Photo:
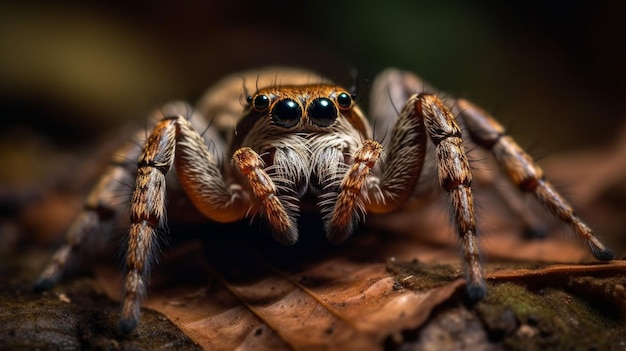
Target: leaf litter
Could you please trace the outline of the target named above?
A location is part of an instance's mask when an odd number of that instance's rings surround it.
[[[264,235],[245,225],[230,230],[223,227],[205,229],[171,230],[172,236],[194,232],[195,236],[204,238],[168,248],[160,264],[155,266],[149,291],[144,307],[163,313],[187,335],[205,349],[244,350],[340,349],[379,350],[403,342],[406,330],[418,330],[441,311],[442,306],[458,303],[470,308],[463,297],[463,282],[457,243],[448,224],[448,215],[441,205],[370,219],[364,229],[339,248],[306,239],[294,248],[279,248],[258,238]],[[491,287],[487,302],[511,285],[541,293],[547,289],[560,289],[594,301],[603,301],[603,311],[611,310],[616,320],[623,320],[626,312],[624,293],[626,269],[623,261],[596,263],[579,241],[551,234],[543,240],[524,239],[520,234],[520,222],[487,197],[482,199],[478,189],[477,196],[481,202],[479,217],[488,282]],[[591,195],[581,196],[585,218],[599,224],[601,233],[614,232],[612,248],[623,246],[623,201],[616,202],[616,193],[623,199],[623,188],[610,184],[596,188],[617,190],[588,191]],[[102,264],[94,268],[99,289],[113,299],[118,299],[121,285],[119,271],[112,266]],[[566,180],[571,174],[563,170],[575,169],[588,175],[595,167],[570,167],[582,163],[574,156],[545,161],[556,165],[546,172]],[[534,316],[517,316],[517,335],[535,335]],[[621,153],[611,159],[613,173],[626,174]],[[323,239],[323,233],[314,227],[309,234]],[[600,162],[605,151],[601,149],[597,155],[588,158]],[[484,304],[474,307],[485,317]],[[602,231],[604,222],[612,225]],[[483,319],[484,326],[489,327],[489,320]],[[224,242],[215,238],[229,236]],[[244,231],[248,236],[234,233]]]
[[[361,233],[344,246],[336,247],[315,241],[292,247],[283,247],[266,240],[250,239],[251,231],[239,238],[208,243],[204,240],[190,242],[173,250],[178,250],[155,269],[152,285],[143,306],[163,313],[187,335],[206,350],[381,350],[389,343],[401,343],[405,330],[415,330],[423,326],[438,307],[453,301],[465,302],[462,274],[456,244],[452,236],[439,229],[440,237],[430,236],[426,244],[417,239],[411,241],[402,235],[390,235],[380,238],[380,233]],[[584,247],[557,237],[536,242],[514,238],[517,234],[512,231],[489,239],[484,248],[486,256],[496,259],[487,265],[487,280],[492,287],[505,282],[524,285],[535,284],[550,286],[567,283],[565,278],[573,276],[625,275],[626,265],[623,261],[582,265],[552,264],[555,260],[544,260],[552,254],[567,263],[567,257],[583,261],[586,257],[591,261]],[[118,272],[101,270],[97,276],[113,299],[119,296],[119,285],[110,283]],[[511,240],[517,242],[519,251],[528,255],[521,262],[507,254]],[[545,244],[540,251],[531,249],[540,244]],[[432,218],[440,211],[423,215]],[[388,256],[389,251],[395,251],[395,257]]]

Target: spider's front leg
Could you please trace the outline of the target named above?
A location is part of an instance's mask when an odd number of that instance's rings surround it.
[[[248,147],[243,147],[235,151],[232,158],[234,165],[245,178],[255,199],[259,202],[258,211],[271,227],[274,238],[281,243],[288,245],[292,245],[296,243],[298,239],[298,231],[296,222],[293,215],[289,213],[278,195],[278,190],[275,183],[266,172],[264,163],[262,159],[255,151]]]
[[[128,237],[126,263],[127,272],[125,281],[120,326],[121,331],[128,333],[135,329],[139,319],[141,297],[145,294],[146,281],[150,264],[155,257],[158,232],[165,225],[166,203],[165,195],[166,175],[174,164],[179,179],[184,190],[196,208],[207,217],[218,222],[232,222],[244,217],[249,207],[248,199],[237,185],[228,186],[224,180],[218,160],[210,151],[202,137],[184,116],[191,109],[187,107],[179,113],[168,114],[156,126],[146,143],[142,154],[139,159],[135,189],[132,196],[130,209],[131,225]]]
[[[360,218],[359,214],[370,213],[384,213],[392,211],[405,203],[412,193],[419,179],[424,163],[426,147],[426,136],[423,119],[415,117],[415,104],[407,104],[395,123],[388,146],[382,174],[380,178],[370,172],[383,156],[383,146],[376,140],[366,140],[353,156],[353,163],[345,175],[339,187],[336,202],[326,223],[326,234],[331,242],[340,243],[347,239],[352,233]]]
[[[360,170],[370,170],[372,158],[357,157],[362,150],[372,148],[369,144],[374,142],[365,143],[361,150],[355,155],[355,162],[344,179],[335,212],[342,208],[342,196],[348,198],[350,193],[360,190],[364,192],[365,201],[364,206],[368,212],[381,213],[392,211],[407,201],[413,192],[423,168],[427,141],[427,136],[435,144],[436,150],[439,184],[449,193],[452,204],[453,217],[456,223],[456,230],[462,242],[468,294],[471,299],[478,300],[485,296],[486,290],[480,258],[474,211],[474,204],[471,187],[472,176],[464,148],[460,129],[451,113],[436,96],[428,94],[415,94],[409,97],[398,117],[387,147],[387,159],[383,166],[381,180],[373,176],[368,177],[363,189],[346,185],[355,184],[353,173],[359,174]],[[407,87],[402,93],[407,94],[411,87]],[[372,151],[364,155],[376,155]]]

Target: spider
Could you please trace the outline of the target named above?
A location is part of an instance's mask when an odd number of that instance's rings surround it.
[[[473,143],[492,153],[506,175],[519,190],[533,194],[555,216],[569,225],[588,245],[593,255],[600,260],[611,260],[614,254],[598,240],[565,200],[544,177],[542,170],[491,116],[469,102],[428,93],[431,89],[415,75],[395,69],[383,71],[372,84],[372,103],[373,125],[393,126],[389,133],[383,128],[384,135],[374,135],[369,123],[357,105],[353,93],[312,73],[297,69],[281,68],[241,73],[217,83],[194,109],[182,102],[168,103],[152,114],[153,128],[143,147],[131,142],[122,147],[87,198],[84,207],[66,233],[65,240],[41,274],[35,286],[38,290],[49,289],[56,283],[79,246],[102,225],[125,212],[114,205],[125,184],[135,182],[132,194],[127,195],[130,206],[130,226],[126,248],[126,272],[119,328],[124,333],[131,333],[139,323],[140,307],[160,230],[166,225],[166,189],[174,179],[198,211],[212,221],[227,223],[253,217],[261,219],[278,242],[291,246],[298,241],[297,217],[301,211],[312,208],[320,212],[326,238],[336,245],[346,240],[367,214],[385,213],[398,209],[410,199],[423,172],[427,147],[435,156],[439,186],[448,193],[454,225],[460,241],[468,298],[481,300],[487,293],[477,237],[471,174],[461,125]],[[250,95],[245,85],[255,81],[256,91]],[[222,162],[224,155],[229,155],[231,162]],[[242,79],[245,100],[241,99]],[[136,169],[127,160],[136,161]]]

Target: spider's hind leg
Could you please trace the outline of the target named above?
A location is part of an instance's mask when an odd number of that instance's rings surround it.
[[[532,193],[548,210],[563,222],[569,224],[580,237],[585,241],[596,258],[604,261],[613,259],[613,252],[599,241],[592,231],[577,215],[570,204],[557,192],[552,184],[545,179],[543,171],[523,149],[509,136],[505,132],[504,128],[493,118],[484,111],[464,100],[458,100],[458,107],[463,120],[473,141],[478,145],[491,151],[504,172],[517,188],[524,192]]]
[[[136,141],[127,143],[117,150],[103,174],[86,198],[81,212],[77,215],[65,234],[62,244],[54,253],[34,285],[35,291],[43,291],[51,289],[60,279],[67,269],[69,264],[77,255],[86,242],[98,234],[107,235],[101,232],[109,223],[115,223],[126,210],[126,205],[130,200],[130,194],[129,187],[133,182],[136,172],[136,161],[142,149]],[[135,139],[140,140],[143,135],[143,131],[137,133]]]

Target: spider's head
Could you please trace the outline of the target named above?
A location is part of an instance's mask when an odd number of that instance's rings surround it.
[[[347,134],[355,134],[366,140],[371,133],[368,122],[347,90],[336,85],[328,84],[308,84],[304,85],[274,86],[260,89],[255,93],[248,97],[243,116],[237,124],[231,146],[233,151],[242,146],[267,145],[267,149],[273,145],[272,140],[283,140],[291,134],[304,135],[336,135],[340,137]],[[261,151],[265,146],[256,151]]]
[[[332,85],[306,85],[302,86],[291,86],[273,87],[259,90],[256,94],[248,97],[248,109],[249,113],[268,117],[271,124],[275,126],[289,130],[303,129],[318,130],[333,126],[339,118],[344,117],[349,118],[355,106],[352,96],[342,88]]]

